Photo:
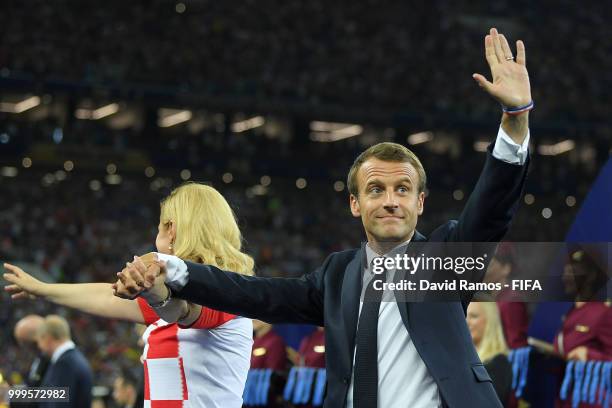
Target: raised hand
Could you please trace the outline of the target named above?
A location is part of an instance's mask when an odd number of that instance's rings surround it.
[[[18,267],[8,263],[4,263],[4,267],[8,272],[3,274],[3,278],[11,284],[4,288],[6,292],[10,293],[12,299],[26,299],[28,298],[33,299],[40,295],[41,297],[45,283],[35,278]]]
[[[490,67],[492,78],[492,82],[488,81],[483,75],[475,73],[473,77],[483,89],[489,93],[496,100],[506,107],[513,108],[524,106],[531,102],[531,95],[529,78],[526,66],[526,57],[524,44],[520,39],[516,43],[517,52],[515,61],[512,51],[506,38],[503,34],[499,34],[495,28],[491,28],[490,33],[485,36],[485,49],[486,59]]]

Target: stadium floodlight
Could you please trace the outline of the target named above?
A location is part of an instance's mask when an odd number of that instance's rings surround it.
[[[13,113],[17,114],[22,113],[33,108],[41,104],[41,98],[37,96],[31,96],[19,102],[14,103],[8,102],[4,102],[0,103],[0,111],[3,112]]]
[[[96,109],[80,108],[75,111],[75,117],[79,119],[86,120],[98,120],[107,117],[116,113],[119,111],[119,103],[112,103],[107,105],[100,107]]]
[[[538,153],[545,156],[554,156],[573,150],[575,147],[575,141],[568,139],[554,144],[547,144],[549,145],[543,144],[538,147]]]
[[[232,132],[236,133],[240,133],[259,127],[263,126],[265,123],[265,118],[262,116],[256,116],[251,118],[239,121],[232,123],[231,128]]]
[[[357,136],[363,133],[363,127],[357,124],[343,123],[319,121],[313,121],[309,123],[311,132],[310,137],[311,141],[324,142],[331,142]]]
[[[192,119],[193,113],[189,110],[180,110],[174,109],[160,108],[158,113],[159,115],[158,126],[164,128],[171,127],[188,121]]]
[[[416,145],[428,142],[434,139],[434,134],[430,131],[425,131],[423,132],[419,132],[409,135],[407,139],[408,143],[412,145]]]

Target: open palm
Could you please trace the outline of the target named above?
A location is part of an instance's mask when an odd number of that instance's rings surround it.
[[[486,59],[490,67],[492,78],[492,82],[488,81],[482,74],[474,74],[473,76],[480,86],[484,89],[494,98],[503,105],[510,108],[523,106],[531,103],[531,95],[529,77],[526,67],[526,56],[524,43],[520,40],[516,42],[517,53],[515,61],[507,40],[503,34],[499,34],[495,28],[491,28],[490,33],[485,38],[485,49]]]
[[[11,294],[12,299],[29,298],[35,298],[36,295],[40,295],[41,289],[44,283],[35,278],[18,267],[11,264],[5,263],[4,266],[8,272],[3,274],[3,278],[11,284],[5,287],[5,291]]]

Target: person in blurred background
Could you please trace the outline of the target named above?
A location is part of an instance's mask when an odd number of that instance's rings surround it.
[[[271,324],[258,320],[253,320],[254,340],[251,358],[251,369],[270,369],[272,371],[268,393],[267,404],[268,407],[280,407],[283,403],[283,391],[287,377],[287,372],[289,361],[286,344],[283,338],[275,332]]]
[[[251,359],[251,368],[269,368],[276,371],[286,371],[288,362],[285,340],[275,332],[271,324],[258,320],[253,320],[254,338],[253,349]]]
[[[568,361],[612,361],[612,308],[610,302],[582,302],[576,301],[574,305],[563,317],[562,325],[554,340],[553,351]],[[565,400],[557,399],[557,407],[566,408],[575,407],[571,397]],[[579,408],[600,408],[604,406],[597,403],[591,405],[580,401]],[[559,385],[564,374],[560,372]]]
[[[5,289],[15,298],[24,298],[33,295],[55,303],[99,316],[147,324],[147,329],[143,336],[145,343],[143,358],[145,373],[144,397],[148,404],[159,400],[187,401],[198,406],[226,408],[242,406],[242,394],[248,371],[252,342],[252,325],[251,320],[174,299],[164,303],[164,310],[159,313],[170,313],[172,320],[159,314],[156,305],[150,306],[144,298],[133,300],[121,299],[113,295],[113,285],[106,283],[72,284],[50,284],[39,281],[16,266],[4,263],[8,272],[2,276],[11,283]],[[156,245],[160,253],[173,254],[185,260],[227,267],[246,275],[253,275],[253,259],[241,251],[241,234],[232,211],[223,196],[210,186],[194,183],[188,183],[175,189],[162,202]]]
[[[505,285],[516,275],[518,267],[515,250],[511,244],[507,242],[503,242],[498,246],[497,250],[488,267],[484,280],[486,282],[495,283],[499,283],[503,289],[494,295],[497,303],[504,333],[507,344],[510,349],[514,349],[527,346],[527,333],[529,322],[527,307],[524,301],[520,301],[515,292]]]
[[[14,330],[14,337],[21,348],[32,350],[36,350],[37,357],[33,361],[26,379],[26,385],[29,387],[38,387],[42,380],[49,364],[49,359],[45,355],[40,353],[37,347],[36,334],[39,329],[44,323],[44,318],[38,315],[27,315],[16,323]]]
[[[507,358],[508,349],[503,332],[498,308],[495,302],[473,302],[468,305],[466,320],[475,347],[480,358],[492,379],[495,391],[505,407],[510,397],[512,378],[512,370],[509,362]]]
[[[132,373],[125,369],[123,369],[120,374],[115,380],[113,384],[113,398],[120,408],[137,408],[143,406],[143,401],[139,399],[140,382]]]
[[[568,360],[575,360],[582,361],[593,360],[608,361],[612,360],[612,309],[609,302],[575,302],[573,308],[564,315],[561,329],[555,338],[553,346],[555,351]]]
[[[298,351],[299,355],[299,365],[302,366],[318,368],[325,368],[325,331],[323,327],[317,327],[314,331],[303,339],[302,340]]]
[[[51,402],[43,404],[49,407],[70,407],[79,408],[91,406],[92,399],[93,373],[87,360],[77,348],[71,338],[70,327],[68,323],[63,317],[56,315],[50,315],[45,318],[43,324],[37,329],[37,341],[39,349],[50,359],[50,363],[40,385],[42,387],[68,387],[69,401]]]

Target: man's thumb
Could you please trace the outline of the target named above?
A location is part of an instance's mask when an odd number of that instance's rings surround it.
[[[483,75],[476,73],[475,72],[472,76],[479,86],[486,90],[488,92],[490,92],[491,88],[494,85],[486,79]]]

